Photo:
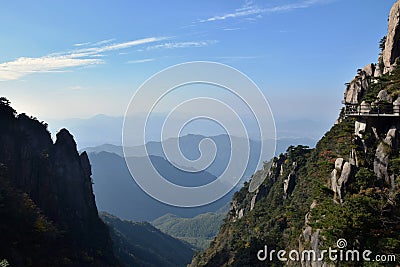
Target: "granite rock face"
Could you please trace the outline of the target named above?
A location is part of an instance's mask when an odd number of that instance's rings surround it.
[[[296,171],[297,163],[295,162],[293,162],[292,166],[292,170],[284,181],[283,190],[284,190],[283,194],[283,198],[286,199],[287,199],[294,189],[296,184]]]
[[[393,185],[393,183],[390,178],[388,172],[388,168],[390,156],[392,149],[396,144],[395,145],[396,139],[396,134],[397,130],[395,126],[394,126],[389,129],[389,130],[386,135],[385,139],[381,141],[377,148],[375,155],[374,164],[374,171],[378,178],[380,179],[384,179],[387,184]]]
[[[368,87],[371,82],[371,78],[372,76],[368,73],[372,73],[372,69],[368,68],[365,69],[367,70],[359,70],[358,74],[355,77],[347,86],[345,93],[345,102],[347,103],[354,104],[358,104]]]
[[[382,59],[384,67],[383,72],[384,74],[389,72],[393,70],[397,59],[400,55],[400,2],[397,1],[393,6],[390,12],[389,19],[388,28],[388,32],[384,48],[382,52]]]
[[[5,167],[7,180],[18,190],[27,194],[48,219],[52,221],[64,234],[70,245],[78,250],[91,251],[95,252],[90,257],[96,258],[93,263],[99,266],[115,266],[116,261],[113,255],[111,241],[108,230],[99,217],[92,188],[91,173],[91,167],[86,153],[78,154],[76,144],[71,134],[65,129],[59,130],[54,145],[46,124],[24,114],[17,115],[6,112],[10,107],[0,101],[0,165]]]
[[[337,158],[335,162],[335,169],[331,172],[330,177],[330,186],[334,194],[334,201],[338,203],[343,201],[343,198],[346,191],[346,185],[351,177],[352,173],[352,166],[349,162],[345,162],[343,158]]]

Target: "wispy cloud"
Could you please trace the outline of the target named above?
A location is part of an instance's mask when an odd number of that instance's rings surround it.
[[[213,58],[217,61],[228,63],[231,63],[241,61],[249,61],[261,59],[266,57],[262,55],[259,56],[223,56],[215,57]]]
[[[112,39],[108,39],[100,41],[99,41],[93,44],[93,46],[97,46],[102,45],[113,42],[114,40],[115,42],[115,38],[110,38]]]
[[[155,45],[147,47],[146,50],[163,49],[169,49],[186,48],[190,48],[205,47],[214,44],[218,42],[217,40],[207,40],[205,41],[200,41],[180,42],[171,42]]]
[[[86,42],[82,43],[76,43],[72,45],[76,47],[86,46],[92,44],[89,42]]]
[[[68,68],[89,65],[99,64],[103,63],[101,59],[81,58],[74,58],[70,56],[46,56],[42,57],[36,58],[31,58],[21,57],[16,60],[0,64],[0,81],[15,80],[19,78],[32,73],[43,72],[59,71]]]
[[[150,43],[161,41],[169,38],[167,37],[150,37],[152,38],[148,38],[131,41],[122,43],[118,43],[109,45],[102,47],[98,47],[94,48],[94,51],[96,51],[96,53],[100,53],[110,51],[124,49],[134,46]],[[88,48],[88,50],[93,50],[89,48]]]
[[[241,30],[244,28],[235,27],[237,28],[223,28],[224,31],[232,31]]]
[[[100,59],[103,55],[102,53],[129,48],[135,46],[157,42],[167,39],[166,37],[150,37],[126,42],[109,44],[110,40],[99,41],[97,44],[104,44],[98,46],[75,49],[67,52],[55,53],[36,58],[26,57],[21,57],[13,61],[0,63],[0,81],[15,80],[29,74],[44,72],[64,71],[67,69],[75,67],[94,65],[105,63],[104,60]],[[75,46],[82,46],[85,44],[75,44]]]
[[[230,60],[239,60],[256,59],[262,58],[265,56],[222,56],[218,57],[215,57],[215,59]]]
[[[94,43],[90,42],[86,42],[78,43],[73,44],[73,46],[77,47],[90,46],[98,46],[102,45],[115,41],[115,38],[111,38],[113,39],[107,39],[99,41]]]
[[[231,12],[226,13],[221,15],[214,16],[206,19],[199,20],[200,23],[218,21],[229,19],[244,17],[255,17],[260,16],[264,14],[287,11],[306,8],[310,7],[316,4],[327,2],[327,0],[304,0],[304,1],[288,4],[265,8],[261,8],[255,5],[254,5],[253,1],[246,1],[245,5]]]
[[[78,86],[70,86],[65,89],[70,90],[76,91],[77,90],[81,90],[86,89],[82,86],[76,85]]]
[[[140,63],[151,62],[155,60],[154,58],[150,58],[146,59],[133,60],[126,62],[129,64],[135,64]]]
[[[135,46],[151,43],[162,41],[170,38],[167,37],[149,37],[151,38],[147,38],[130,41],[126,42],[118,43],[114,43],[102,46],[89,47],[80,49],[73,50],[70,55],[82,57],[83,56],[98,56],[102,53],[117,50],[126,49]]]

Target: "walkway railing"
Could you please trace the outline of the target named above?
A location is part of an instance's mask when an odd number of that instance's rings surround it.
[[[348,116],[362,117],[365,116],[365,117],[372,116],[378,117],[382,116],[382,117],[386,116],[387,117],[400,116],[400,104],[382,103],[370,104],[366,103],[360,104],[355,104],[345,103],[345,115]]]

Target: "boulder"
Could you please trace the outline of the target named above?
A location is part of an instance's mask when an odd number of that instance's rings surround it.
[[[242,218],[244,214],[244,211],[240,204],[235,200],[233,200],[231,204],[231,205],[230,209],[228,213],[228,217],[229,221],[235,222],[236,221]]]
[[[338,203],[342,203],[343,201],[343,197],[346,190],[346,185],[350,178],[352,174],[352,165],[351,161],[355,161],[354,159],[350,159],[349,162],[345,162],[343,158],[337,158],[335,162],[335,167],[332,171],[330,175],[330,183],[329,185],[334,193],[334,199],[333,197],[334,202]],[[354,153],[356,152],[352,152],[352,154]]]
[[[362,139],[363,137],[363,132],[364,134],[366,130],[366,126],[367,126],[365,122],[357,121],[355,123],[355,135]]]
[[[339,171],[341,171],[343,165],[344,159],[342,158],[337,158],[335,161],[335,169]]]
[[[397,128],[394,126],[392,126],[387,133],[385,139],[384,138],[385,143],[386,143],[391,147],[393,147],[395,138],[396,136]]]
[[[338,184],[339,186],[346,185],[350,177],[352,168],[351,164],[349,162],[345,162],[343,166],[343,167],[340,178],[338,180]]]
[[[384,179],[387,184],[391,184],[390,179],[388,172],[389,158],[391,152],[394,145],[397,129],[396,127],[391,127],[387,133],[385,138],[378,146],[375,154],[374,165],[374,171],[378,178],[380,179]]]
[[[384,101],[392,103],[390,102],[392,102],[392,98],[390,94],[387,94],[389,93],[385,90],[381,90],[378,94],[378,96],[377,96],[379,101]]]
[[[377,176],[380,179],[384,179],[387,181],[389,180],[388,171],[387,171],[389,160],[389,156],[390,150],[388,146],[383,142],[381,142],[378,146],[376,152],[375,151],[374,168],[374,172]]]
[[[335,169],[331,172],[331,187],[333,191],[335,194],[336,196],[337,192],[337,183],[338,175],[338,171],[339,170]]]

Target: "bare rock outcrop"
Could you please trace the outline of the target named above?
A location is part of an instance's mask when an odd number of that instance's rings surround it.
[[[400,3],[398,0],[393,6],[390,12],[389,19],[388,28],[388,32],[385,44],[383,52],[382,50],[383,72],[384,74],[389,72],[393,70],[397,59],[400,55]]]
[[[391,104],[392,100],[392,96],[385,90],[382,90],[380,91],[379,92],[377,97],[378,99],[378,101],[383,101],[390,102]]]
[[[2,126],[0,130],[0,164],[6,168],[5,178],[18,190],[25,193],[48,219],[63,233],[63,237],[80,250],[94,252],[87,256],[96,257],[93,262],[97,263],[101,266],[115,266],[111,264],[106,264],[108,260],[115,261],[112,251],[111,241],[107,228],[99,217],[92,188],[91,173],[91,167],[86,153],[78,154],[76,144],[72,135],[65,129],[60,130],[57,135],[55,144],[52,140],[46,124],[24,114],[8,113],[3,111],[10,109],[4,101],[0,103],[0,115]]]
[[[346,191],[346,185],[348,182],[352,174],[352,170],[353,166],[350,162],[345,162],[343,158],[337,158],[335,162],[335,169],[331,172],[330,179],[330,184],[331,188],[334,193],[334,201],[338,203],[342,203],[343,202],[343,198]]]
[[[314,200],[310,206],[310,210],[305,216],[305,226],[302,234],[299,239],[299,252],[301,253],[306,250],[310,250],[315,252],[315,259],[311,258],[312,259],[305,258],[301,259],[301,267],[328,267],[335,266],[323,261],[317,260],[321,258],[321,250],[323,239],[321,236],[321,229],[313,229],[309,224],[310,219],[311,215],[311,211],[317,206],[317,202]]]
[[[292,192],[295,186],[295,182],[296,176],[294,173],[290,173],[287,178],[287,179],[284,180],[284,191],[283,198],[285,199],[289,198],[288,197]]]
[[[354,79],[349,83],[348,84],[345,92],[345,96],[344,98],[346,103],[354,104],[358,104],[370,84],[373,80],[373,78],[376,74],[377,70],[375,64],[372,64],[372,63],[367,65],[363,68],[358,70],[358,72]]]
[[[250,205],[250,211],[254,209],[256,203],[270,192],[269,191],[264,185],[261,185],[256,191],[252,198]]]
[[[358,74],[355,77],[347,86],[345,94],[345,102],[347,103],[354,104],[358,104],[360,101],[363,95],[367,89],[371,81],[371,75],[368,74],[372,71],[368,68],[367,67],[367,71],[363,70],[359,70]]]
[[[367,125],[366,122],[357,120],[355,123],[355,135],[359,137],[359,138],[363,138],[363,134],[365,133]]]
[[[361,70],[368,76],[373,77],[376,69],[375,65],[373,63],[371,63],[367,65]]]
[[[284,180],[283,185],[283,198],[286,199],[287,199],[294,189],[296,184],[296,173],[297,163],[295,162],[293,162],[292,167],[292,169],[287,178]]]
[[[252,179],[258,179],[261,178],[256,176],[262,176],[267,178],[265,179],[270,179],[273,183],[276,182],[279,176],[283,175],[284,170],[283,165],[286,159],[285,155],[281,154],[277,159],[273,161],[270,168],[268,168],[268,172],[267,173],[263,167],[263,169],[258,171],[254,174]],[[251,200],[250,207],[250,211],[253,210],[256,203],[269,193],[270,188],[265,186],[264,184],[261,184],[254,193],[254,194]]]
[[[394,126],[392,126],[387,133],[385,139],[381,141],[377,148],[375,155],[374,164],[374,171],[378,178],[380,179],[384,179],[387,184],[392,184],[391,178],[390,177],[388,173],[388,167],[390,158],[390,154],[392,150],[392,148],[395,144],[394,143],[396,139],[397,128]]]
[[[231,206],[228,213],[228,217],[230,221],[234,222],[241,219],[244,215],[244,207],[243,207],[235,200],[233,200],[231,204]]]

